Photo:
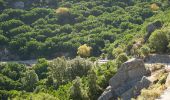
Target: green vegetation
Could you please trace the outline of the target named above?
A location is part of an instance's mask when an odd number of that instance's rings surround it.
[[[30,67],[24,64],[12,63],[4,63],[0,64],[0,99],[5,100],[9,99],[14,100],[22,99],[23,100],[70,100],[68,99],[77,100],[97,100],[97,99],[108,85],[108,82],[111,77],[116,74],[118,68],[132,56],[140,57],[147,56],[151,53],[170,53],[170,19],[169,0],[92,0],[0,0],[0,59],[13,60],[38,59],[38,63]],[[147,26],[155,21],[159,21],[162,23],[162,27],[154,31],[151,35],[148,40],[144,42],[144,36],[147,31]],[[104,58],[115,59],[101,65],[95,65],[94,62],[100,58]],[[22,9],[17,9],[16,2],[21,1],[20,3],[24,3],[24,8],[18,7]],[[163,84],[165,77],[161,77],[158,84]],[[148,91],[143,91],[143,95],[148,94]],[[45,60],[47,59],[54,59],[52,60]],[[78,55],[81,57],[76,57]]]
[[[37,64],[35,65],[31,68],[26,68],[29,66],[25,66],[21,64],[13,63],[1,64],[0,66],[1,72],[0,77],[1,75],[0,82],[0,94],[1,92],[0,98],[3,99],[11,98],[15,100],[20,99],[27,99],[31,98],[34,100],[38,98],[41,100],[48,99],[48,98],[53,100],[54,99],[65,100],[72,99],[76,100],[93,99],[97,99],[105,88],[107,87],[109,79],[116,73],[117,69],[115,62],[109,62],[104,65],[96,67],[92,64],[92,62],[83,58],[77,57],[74,59],[70,60],[63,57],[61,58],[57,58],[49,62],[48,62],[44,59],[39,59]],[[44,95],[44,98],[39,96]]]
[[[7,48],[7,49],[12,57],[8,57],[15,60],[16,58],[23,59],[27,59],[43,57],[50,58],[54,58],[62,55],[71,57],[75,57],[77,54],[77,48],[84,44],[86,44],[91,47],[92,47],[91,56],[99,56],[103,53],[107,53],[109,57],[112,57],[112,51],[120,45],[124,48],[126,47],[125,43],[127,43],[141,30],[146,19],[151,17],[161,12],[167,8],[167,1],[161,2],[150,0],[145,2],[140,0],[134,1],[129,0],[127,1],[110,0],[102,1],[101,0],[97,1],[92,0],[84,1],[66,0],[62,1],[58,0],[48,0],[48,2],[37,0],[36,1],[30,0],[31,1],[22,0],[25,4],[25,9],[13,9],[15,1],[7,0],[8,1],[1,0],[2,9],[0,16],[0,40],[3,48]],[[155,3],[152,8],[156,6],[157,10],[152,11],[151,7],[150,7],[152,3]],[[158,5],[160,9],[157,9]]]

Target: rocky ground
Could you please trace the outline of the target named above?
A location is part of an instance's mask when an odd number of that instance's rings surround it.
[[[170,100],[170,88],[167,88],[161,96],[157,99],[155,100]]]

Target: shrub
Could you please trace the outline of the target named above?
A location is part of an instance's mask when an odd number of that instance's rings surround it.
[[[87,94],[87,93],[84,89],[83,91],[82,85],[82,81],[80,77],[78,77],[73,81],[73,85],[70,90],[72,91],[70,91],[71,95],[70,93],[70,99],[75,100],[88,100],[87,97],[88,99]]]
[[[166,31],[164,30],[155,30],[157,31],[153,32],[149,39],[149,42],[150,48],[157,52],[165,52],[167,48],[168,44],[168,40],[166,35]]]
[[[149,47],[144,45],[144,46],[141,47],[140,50],[142,54],[142,55],[147,56],[148,56],[150,52],[150,48]]]
[[[48,63],[46,59],[44,58],[40,59],[39,59],[37,64],[33,67],[35,71],[39,78],[40,79],[46,78],[47,76],[47,71],[48,73],[47,67],[48,69]]]
[[[21,80],[23,86],[26,91],[32,92],[35,88],[38,81],[39,81],[38,76],[35,72],[34,70],[30,70],[26,72],[24,76]]]
[[[119,47],[115,49],[113,49],[112,54],[115,59],[119,54],[123,53],[123,49]]]

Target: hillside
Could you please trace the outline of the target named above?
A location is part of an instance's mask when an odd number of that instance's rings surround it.
[[[5,100],[11,99],[12,100],[82,100],[97,100],[105,90],[109,84],[109,80],[118,72],[121,72],[120,68],[124,62],[131,58],[148,59],[149,54],[157,53],[166,55],[170,53],[170,8],[169,10],[170,0],[0,0],[0,62],[0,88],[0,99]],[[24,60],[35,61],[35,64],[26,64]],[[108,59],[104,64],[100,64],[101,59]],[[150,90],[156,89],[157,84],[152,87],[149,87]],[[144,96],[149,91],[143,90]],[[167,76],[162,73],[159,77]],[[143,98],[143,93],[139,98]],[[165,80],[165,77],[159,81]],[[161,89],[162,84],[159,84]]]
[[[9,0],[5,1],[1,0],[1,6],[0,22],[1,52],[4,52],[5,47],[8,52],[6,53],[7,57],[6,59],[29,59],[43,57],[50,58],[54,58],[59,56],[63,56],[76,57],[77,48],[83,44],[87,44],[93,48],[91,56],[98,56],[103,53],[109,54],[109,58],[113,49],[123,42],[123,44],[129,42],[142,28],[143,24],[147,18],[149,18],[167,9],[166,2],[156,2],[157,5],[159,5],[159,10],[153,12],[150,5],[156,1],[148,1],[144,2],[139,0],[135,1],[130,0],[126,1],[122,0],[122,1],[113,0],[101,1],[103,0],[96,1],[92,0],[84,1],[83,0],[79,1],[69,0],[55,2],[54,0],[34,1],[27,2],[26,0],[22,0],[20,3],[24,3],[24,7],[21,9],[13,9],[16,8],[21,8],[15,5],[19,2],[19,0],[13,1]],[[124,45],[121,46],[124,48]]]

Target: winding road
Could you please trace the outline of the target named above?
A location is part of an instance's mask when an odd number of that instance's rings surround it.
[[[0,63],[17,63],[24,64],[30,66],[32,66],[36,64],[37,62],[37,60],[35,59],[31,60],[27,60],[17,61],[0,61]]]

